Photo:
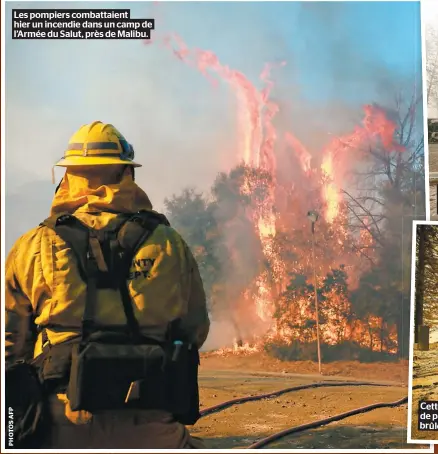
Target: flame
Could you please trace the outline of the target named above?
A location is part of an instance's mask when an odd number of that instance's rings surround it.
[[[257,315],[265,322],[271,320],[273,312],[272,296],[270,290],[269,280],[266,272],[262,272],[259,276],[257,280],[258,293],[255,298],[256,308]],[[275,254],[272,249],[272,240],[276,232],[275,223],[276,221],[275,216],[270,210],[268,214],[260,218],[258,222],[259,233],[265,257],[269,257],[272,259],[276,259]],[[268,207],[272,210],[271,206]]]
[[[269,100],[269,96],[274,85],[272,80],[269,77],[273,64],[266,64],[259,78],[265,83],[265,87],[261,93],[264,109],[265,110],[263,118],[264,134],[264,139],[261,145],[260,155],[261,159],[258,164],[270,171],[273,176],[276,172],[276,162],[274,148],[277,137],[277,134],[275,128],[271,122],[279,110],[278,105]],[[282,61],[279,66],[283,66],[287,63]]]
[[[339,210],[339,190],[334,182],[335,177],[334,176],[333,155],[330,152],[324,156],[323,161],[321,167],[325,177],[325,181],[323,185],[323,196],[326,203],[326,210],[325,215],[327,222],[332,223],[338,214]]]
[[[221,64],[217,56],[212,52],[199,49],[190,50],[180,37],[176,33],[164,38],[163,43],[167,48],[171,49],[175,56],[187,64],[195,66],[214,86],[218,81],[211,77],[210,72],[216,73],[220,78],[229,84],[235,93],[238,104],[237,115],[238,120],[239,142],[239,150],[241,150],[243,161],[249,165],[259,166],[261,161],[262,141],[262,123],[261,112],[264,107],[272,114],[275,109],[271,105],[266,106],[263,98],[263,94],[239,71],[231,69],[227,66]],[[262,74],[265,80],[270,71],[266,68]]]
[[[390,120],[384,110],[376,105],[365,105],[362,124],[355,127],[351,133],[332,138],[322,150],[322,159],[319,170],[312,167],[312,155],[293,133],[288,131],[279,137],[273,122],[280,107],[270,99],[274,84],[270,76],[274,66],[284,67],[285,62],[265,65],[260,75],[261,88],[257,88],[244,74],[221,63],[216,55],[211,51],[199,49],[189,49],[180,36],[173,34],[162,39],[161,44],[183,62],[197,69],[215,88],[220,80],[228,84],[235,95],[237,103],[237,122],[239,155],[236,160],[249,166],[266,170],[272,177],[268,195],[263,204],[248,215],[257,227],[264,255],[269,261],[274,278],[266,271],[261,272],[254,282],[255,291],[247,289],[242,296],[244,301],[251,301],[255,304],[253,309],[261,321],[267,322],[268,329],[265,336],[248,343],[235,342],[232,349],[221,349],[216,353],[222,355],[230,352],[246,354],[261,350],[266,341],[288,342],[305,336],[307,342],[314,341],[315,329],[303,329],[307,321],[315,318],[313,298],[297,297],[292,304],[286,305],[283,319],[273,320],[274,307],[273,284],[282,283],[281,288],[285,290],[285,278],[289,273],[301,270],[308,258],[304,255],[295,269],[287,269],[275,249],[274,242],[277,232],[278,217],[274,210],[280,193],[286,194],[289,189],[294,187],[292,183],[281,192],[277,177],[276,145],[279,140],[294,152],[303,174],[310,179],[322,174],[321,194],[325,203],[324,219],[332,225],[342,217],[341,202],[341,190],[345,173],[346,163],[353,153],[361,153],[370,145],[381,147],[388,153],[404,151],[404,147],[395,142],[396,124]],[[322,341],[332,345],[343,339],[353,340],[361,345],[383,350],[388,347],[380,344],[373,336],[373,332],[381,328],[382,320],[378,317],[369,317],[364,321],[351,321],[347,315],[351,309],[351,304],[341,293],[335,289],[326,295],[325,314],[327,321],[321,328]],[[348,237],[346,227],[339,221],[336,225],[338,247],[342,248]],[[241,188],[244,194],[252,195],[252,184],[246,176]],[[372,235],[365,231],[360,236],[369,246],[373,243]],[[389,328],[391,341],[396,344],[396,333],[393,328]],[[324,276],[322,269],[318,269],[318,276]]]
[[[381,107],[374,105],[364,105],[365,117],[363,122],[366,133],[372,138],[379,137],[385,150],[389,152],[393,150],[401,152],[405,151],[405,147],[395,142],[394,138],[397,128],[396,124],[387,117],[384,111]]]
[[[325,215],[327,222],[332,223],[338,214],[339,210],[340,196],[339,191],[344,175],[341,162],[347,158],[345,155],[349,151],[353,151],[363,152],[366,145],[371,146],[379,146],[379,141],[385,152],[397,151],[402,152],[406,148],[395,142],[394,137],[396,129],[396,124],[387,117],[383,109],[375,105],[366,105],[363,107],[364,113],[363,126],[356,126],[351,134],[333,138],[323,151],[323,159],[321,167],[324,176],[325,182],[322,189],[323,193],[323,197],[326,203],[326,211]],[[334,163],[335,159],[338,164],[335,170]]]

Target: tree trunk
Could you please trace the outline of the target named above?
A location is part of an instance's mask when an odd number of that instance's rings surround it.
[[[424,291],[425,260],[425,236],[426,238],[425,226],[417,226],[418,244],[418,257],[416,273],[415,292],[415,325],[414,342],[417,343],[418,341],[418,327],[423,324],[423,313]]]

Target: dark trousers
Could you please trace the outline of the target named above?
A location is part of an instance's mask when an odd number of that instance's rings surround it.
[[[78,412],[66,412],[66,405],[54,395],[51,404],[53,419],[52,430],[43,448],[52,449],[204,449],[205,447],[201,440],[191,436],[185,426],[173,420],[172,416],[166,412],[158,411],[130,410],[108,411],[83,418],[78,418]]]

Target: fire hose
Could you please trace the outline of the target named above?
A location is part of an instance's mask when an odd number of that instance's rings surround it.
[[[408,402],[408,396],[397,401],[391,402],[381,402],[358,408],[320,420],[305,424],[286,429],[269,436],[258,441],[247,447],[246,449],[258,449],[291,434],[317,428],[333,422],[341,420],[357,414],[365,413],[379,408],[396,407]],[[382,384],[370,382],[322,382],[307,385],[303,385],[287,388],[270,393],[233,399],[205,409],[201,413],[201,417],[218,412],[231,406],[247,402],[276,397],[283,394],[304,389],[324,387],[357,386],[375,386],[390,387],[390,384]]]
[[[231,406],[253,401],[272,398],[291,392],[312,388],[327,387],[356,386],[375,386],[388,387],[393,385],[368,382],[319,382],[321,383],[316,383],[286,388],[281,390],[269,393],[250,396],[245,396],[240,398],[232,399],[216,405],[207,408],[200,412],[201,417],[223,410]]]
[[[323,426],[332,422],[341,420],[357,414],[368,412],[378,408],[395,407],[402,405],[408,401],[408,397],[405,397],[397,401],[391,402],[381,402],[358,408],[324,419],[286,429],[265,438],[247,447],[246,449],[258,449],[263,447],[288,435]]]

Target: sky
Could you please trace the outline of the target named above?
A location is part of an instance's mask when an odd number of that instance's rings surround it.
[[[256,85],[265,63],[287,61],[286,66],[274,69],[275,86],[273,95],[285,109],[281,121],[307,143],[325,142],[329,134],[350,130],[361,120],[361,105],[375,102],[391,104],[395,90],[402,89],[409,97],[414,88],[421,89],[421,43],[419,2],[246,2],[242,3],[198,2],[98,2],[81,2],[81,8],[130,8],[132,18],[155,18],[154,42],[148,45],[136,40],[91,40],[85,41],[11,40],[12,8],[39,8],[68,9],[78,5],[67,2],[7,2],[6,7],[6,250],[22,234],[47,217],[55,186],[51,184],[51,166],[62,156],[70,135],[83,124],[97,120],[113,123],[135,147],[137,160],[144,165],[137,172],[137,181],[146,191],[157,209],[163,209],[163,199],[191,185],[207,191],[219,171],[225,171],[237,163],[235,120],[235,101],[228,85],[222,84],[216,89],[195,69],[187,66],[159,44],[159,38],[176,31],[190,47],[213,51],[222,63],[241,71]],[[57,179],[63,175],[57,170]]]

